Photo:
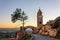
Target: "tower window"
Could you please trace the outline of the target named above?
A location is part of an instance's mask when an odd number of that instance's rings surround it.
[[[41,21],[40,24],[42,23]]]

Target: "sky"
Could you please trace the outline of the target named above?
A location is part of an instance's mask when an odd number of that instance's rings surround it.
[[[21,26],[22,26],[22,22],[20,21],[18,21],[14,23],[11,21],[11,14],[13,14],[13,12],[14,12],[16,8],[21,8],[23,12],[24,11],[25,12],[28,17],[28,18],[25,22],[25,26],[35,26],[36,28],[37,24],[37,13],[39,9],[42,11],[43,17],[43,23],[44,25],[47,21],[51,20],[53,20],[57,17],[60,16],[60,0],[0,0],[0,28],[17,28]]]

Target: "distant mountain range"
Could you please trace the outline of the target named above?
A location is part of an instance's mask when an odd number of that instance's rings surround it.
[[[17,28],[0,28],[0,32],[5,32],[3,33],[8,32],[15,32],[21,29]]]

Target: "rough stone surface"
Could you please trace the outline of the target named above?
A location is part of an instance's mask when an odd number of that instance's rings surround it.
[[[51,38],[47,36],[43,36],[36,34],[32,34],[32,36],[31,40],[60,40],[60,39],[57,39]]]

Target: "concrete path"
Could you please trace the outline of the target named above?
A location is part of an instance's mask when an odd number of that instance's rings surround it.
[[[51,38],[47,36],[42,36],[37,34],[32,34],[32,37],[31,40],[58,40],[58,39]],[[59,39],[60,40],[60,39]]]

